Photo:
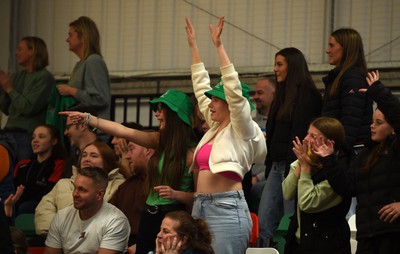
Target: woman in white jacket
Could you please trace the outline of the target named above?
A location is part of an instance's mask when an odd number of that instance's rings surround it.
[[[35,230],[38,235],[47,235],[51,222],[58,211],[73,204],[73,200],[72,193],[74,189],[74,183],[77,172],[77,168],[73,167],[73,175],[69,178],[64,178],[60,179],[50,192],[44,196],[36,208],[35,213]],[[125,182],[125,178],[119,171],[119,166],[117,162],[117,158],[113,150],[106,144],[97,141],[86,146],[83,151],[80,162],[80,168],[91,167],[98,167],[103,169],[108,173],[109,181],[104,198],[104,200],[108,202],[121,184]]]
[[[210,128],[198,145],[194,154],[194,161],[190,169],[197,175],[197,186],[192,216],[205,220],[213,237],[212,247],[216,253],[244,253],[248,245],[252,224],[249,210],[245,200],[242,188],[242,180],[245,173],[249,171],[252,163],[262,163],[266,155],[266,146],[264,136],[257,124],[252,120],[251,111],[254,107],[249,100],[249,87],[239,81],[238,75],[225,50],[220,37],[225,19],[221,17],[215,29],[210,25],[211,36],[221,62],[222,79],[213,89],[210,85],[210,78],[201,60],[195,37],[195,31],[189,19],[186,17],[186,33],[192,57],[192,64],[191,68],[194,91],[199,104],[199,108]]]

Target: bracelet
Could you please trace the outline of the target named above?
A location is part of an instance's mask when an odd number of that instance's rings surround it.
[[[90,126],[89,123],[92,115],[89,113],[85,112],[86,116],[85,124],[86,126]],[[98,129],[99,123],[99,117],[96,117],[96,127],[93,127],[92,131],[94,132]]]
[[[86,116],[85,125],[88,126],[89,126],[90,118],[91,118],[91,114],[90,113],[86,113],[85,111]]]
[[[99,117],[96,117],[96,127],[92,130],[95,131],[98,129],[99,123]]]

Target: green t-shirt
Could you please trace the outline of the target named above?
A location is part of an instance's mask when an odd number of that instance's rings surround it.
[[[157,192],[153,190],[150,190],[146,203],[146,204],[151,205],[163,205],[174,204],[179,203],[175,200],[173,200],[165,199],[159,196]],[[189,173],[189,171],[187,167],[186,168],[183,177],[181,187],[180,185],[179,191],[189,192],[193,192],[193,178],[192,173]],[[161,174],[162,167],[164,163],[164,152],[161,156],[158,166],[159,173]]]

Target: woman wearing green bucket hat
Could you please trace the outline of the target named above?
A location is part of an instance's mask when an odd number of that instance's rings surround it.
[[[201,60],[195,37],[195,31],[189,19],[186,17],[186,33],[192,57],[192,64],[191,68],[194,91],[199,104],[199,109],[203,114],[210,129],[203,137],[196,149],[194,155],[194,162],[190,169],[197,174],[197,185],[192,215],[205,220],[213,237],[212,247],[217,254],[240,253],[245,253],[249,241],[252,224],[250,213],[245,200],[242,188],[242,180],[245,173],[249,171],[252,163],[262,163],[266,155],[266,145],[264,136],[261,130],[251,117],[251,111],[254,107],[249,100],[249,87],[239,81],[238,75],[225,50],[220,37],[225,19],[221,17],[215,29],[210,25],[211,36],[221,62],[222,79],[215,87],[211,89],[209,76]]]
[[[68,115],[76,123],[85,123],[115,137],[124,138],[139,145],[155,149],[154,155],[150,158],[148,170],[148,196],[139,226],[136,253],[141,254],[145,254],[155,249],[155,239],[160,228],[161,223],[166,213],[177,210],[185,210],[193,205],[193,175],[188,171],[192,161],[195,142],[194,133],[191,126],[190,119],[193,109],[193,105],[190,98],[183,92],[171,89],[156,99],[150,101],[150,105],[160,123],[160,129],[156,132],[147,132],[128,128],[118,123],[110,121],[93,116],[88,113],[74,112],[62,112],[59,114]]]

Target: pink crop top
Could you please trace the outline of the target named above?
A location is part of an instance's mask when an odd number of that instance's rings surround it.
[[[212,147],[212,144],[207,143],[202,147],[199,150],[196,156],[196,162],[198,166],[200,171],[203,170],[210,170],[209,163],[209,159]],[[223,171],[225,172],[220,172],[219,174],[229,179],[237,182],[241,182],[242,181],[241,177],[237,174],[233,172],[229,171]]]

